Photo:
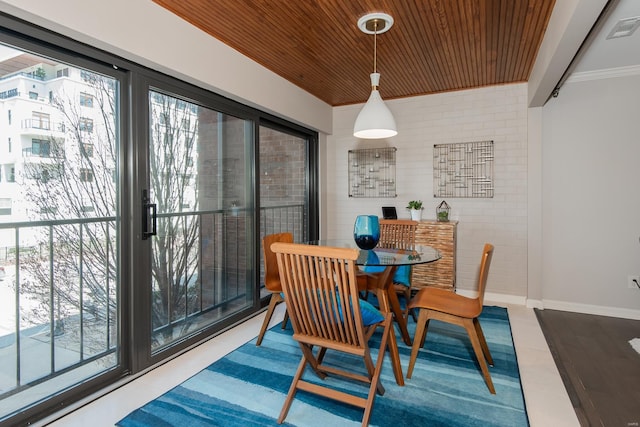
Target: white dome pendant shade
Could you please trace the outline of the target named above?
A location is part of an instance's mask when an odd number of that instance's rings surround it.
[[[382,99],[377,88],[380,77],[379,73],[371,73],[372,91],[366,103],[361,110],[354,124],[354,136],[359,138],[368,139],[376,139],[393,137],[398,134],[395,120],[391,112]]]
[[[383,33],[389,30],[393,24],[393,19],[390,15],[383,13],[372,13],[361,17],[358,21],[358,26],[360,30],[366,34],[374,34],[374,72],[370,74],[372,89],[370,96],[358,115],[355,122],[353,135],[358,138],[369,139],[377,139],[393,137],[398,134],[395,120],[391,112],[382,99],[378,90],[380,75],[377,71],[377,34]]]

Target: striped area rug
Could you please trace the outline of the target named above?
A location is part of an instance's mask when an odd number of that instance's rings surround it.
[[[500,307],[486,306],[480,319],[496,366],[490,368],[497,395],[491,395],[486,386],[465,331],[461,328],[431,320],[425,347],[420,352],[412,378],[402,388],[396,385],[389,359],[385,358],[381,380],[386,389],[384,396],[376,396],[370,426],[528,426],[527,417],[507,311]],[[142,426],[156,427],[169,426],[277,426],[276,421],[301,355],[299,347],[292,339],[290,325],[284,332],[279,325],[268,331],[261,346],[256,348],[254,340],[242,346],[165,394],[129,414],[116,425],[123,427]],[[292,426],[360,426],[363,410],[298,391],[284,424]],[[406,374],[411,348],[398,340],[403,370]],[[364,390],[361,384],[328,378],[348,390]],[[308,368],[305,378],[320,382]],[[341,360],[333,359],[335,363],[346,363],[349,356],[341,356]],[[415,329],[415,322],[409,321],[412,337]],[[374,335],[372,341],[379,340],[380,335]],[[324,361],[331,361],[329,352]],[[370,346],[377,348],[377,341]]]

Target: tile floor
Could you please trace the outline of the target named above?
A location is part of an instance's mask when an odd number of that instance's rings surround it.
[[[256,336],[264,317],[263,313],[175,359],[134,380],[116,388],[108,394],[96,399],[90,399],[77,405],[78,409],[54,421],[39,423],[55,427],[69,427],[95,425],[107,426],[113,425],[130,412],[162,394],[206,367],[214,361]],[[560,427],[580,426],[533,310],[522,306],[497,304],[508,308],[521,375],[527,410],[531,427],[553,426]],[[282,320],[284,306],[280,305],[272,320],[272,325]],[[492,304],[489,300],[484,304]]]

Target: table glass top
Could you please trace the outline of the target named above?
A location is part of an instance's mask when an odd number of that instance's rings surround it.
[[[316,245],[360,249],[360,254],[356,262],[357,265],[366,266],[390,266],[411,265],[427,263],[439,260],[442,257],[438,250],[430,246],[416,244],[413,250],[386,248],[377,247],[372,250],[364,250],[359,248],[353,239],[331,239],[327,240],[319,240],[306,243]]]

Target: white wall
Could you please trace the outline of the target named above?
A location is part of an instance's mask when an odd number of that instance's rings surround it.
[[[640,275],[640,167],[640,75],[581,81],[570,81],[563,86],[558,97],[550,100],[543,109],[542,168],[542,250],[543,297],[545,307],[612,315],[640,319],[640,290],[627,289],[628,274]]]
[[[451,207],[451,219],[458,220],[457,285],[460,289],[473,289],[482,248],[485,242],[491,242],[496,246],[487,288],[488,292],[520,297],[523,303],[527,291],[527,84],[514,84],[387,101],[397,121],[399,135],[389,140],[359,140],[353,137],[353,124],[361,105],[334,108],[334,133],[327,138],[327,170],[325,188],[326,205],[322,215],[327,218],[326,226],[322,231],[323,237],[336,238],[351,236],[354,218],[359,214],[381,214],[381,205],[394,205],[400,216],[408,218],[409,214],[405,207],[409,200],[420,199],[425,202],[424,219],[435,219],[435,207],[443,200],[433,196],[433,169],[432,160],[434,144],[493,140],[495,145],[495,197],[487,199],[445,199]],[[348,198],[347,150],[374,147],[397,146],[397,198]]]
[[[271,72],[157,5],[149,0],[118,0],[102,1],[68,0],[47,1],[35,0],[0,0],[0,11],[7,13],[80,41],[197,85],[228,97],[322,132],[331,133],[331,107],[327,104]]]

